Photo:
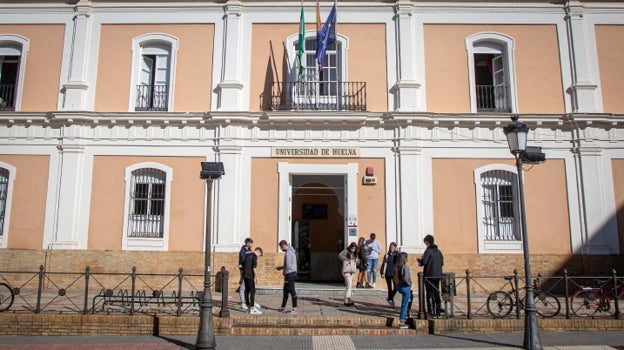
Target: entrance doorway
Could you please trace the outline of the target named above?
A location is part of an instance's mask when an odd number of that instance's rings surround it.
[[[292,199],[291,214],[292,222],[291,241],[297,253],[298,265],[298,280],[313,281],[334,282],[341,281],[342,277],[337,255],[345,246],[346,229],[345,208],[346,175],[292,175],[291,181],[292,187]]]

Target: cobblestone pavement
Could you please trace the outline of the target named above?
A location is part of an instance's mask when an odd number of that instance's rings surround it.
[[[474,334],[428,335],[376,336],[305,336],[257,337],[253,336],[243,337],[216,337],[216,348],[222,350],[242,350],[246,349],[261,350],[278,350],[282,349],[293,350],[303,349],[322,350],[417,349],[506,349],[521,348],[523,335],[519,333],[509,333],[505,334]],[[157,337],[153,336],[109,337],[17,337],[2,336],[0,340],[0,349],[35,349],[67,350],[80,349],[110,349],[114,350],[147,349],[161,350],[170,349],[195,349],[195,336],[179,336]],[[544,349],[581,350],[624,349],[624,332],[550,332],[540,334]]]

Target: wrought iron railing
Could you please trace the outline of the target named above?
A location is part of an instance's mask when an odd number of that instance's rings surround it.
[[[299,82],[274,82],[272,86],[270,110],[318,110],[341,111],[366,111],[366,82]]]
[[[135,111],[168,111],[168,85],[160,84],[158,85],[137,85],[137,96],[136,100]]]
[[[15,110],[15,84],[0,84],[0,110]]]
[[[490,85],[476,85],[477,103],[477,112],[511,112],[510,95],[510,91],[509,86],[503,85],[496,86]]]

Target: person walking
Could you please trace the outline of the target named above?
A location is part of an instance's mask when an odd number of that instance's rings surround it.
[[[407,264],[408,254],[405,252],[400,252],[397,256],[397,260],[395,265],[394,280],[397,286],[397,290],[402,296],[400,313],[399,318],[399,328],[404,329],[410,328],[406,322],[409,304],[412,292],[411,290],[412,284],[411,276],[409,268]]]
[[[245,288],[243,274],[243,263],[247,254],[253,254],[253,239],[247,237],[239,252],[239,273],[240,271],[239,287],[238,289],[241,305],[242,310],[247,311],[248,307],[245,300]],[[254,305],[259,309],[261,305]]]
[[[418,264],[423,267],[423,274],[425,278],[426,301],[427,313],[433,317],[439,317],[444,310],[441,308],[440,287],[440,282],[443,277],[443,268],[444,261],[442,253],[434,242],[434,238],[431,234],[424,237],[423,241],[426,246],[426,249],[422,257],[418,259]]]
[[[358,271],[357,283],[356,288],[364,288],[364,286],[369,284],[366,272],[367,270],[367,260],[366,251],[364,246],[365,242],[365,237],[360,237],[358,241],[357,248],[357,259],[356,264]]]
[[[393,279],[394,273],[394,266],[396,261],[397,253],[397,246],[395,242],[391,242],[388,248],[388,250],[383,259],[380,271],[381,276],[385,278],[387,286],[387,301],[391,307],[395,307],[394,297],[397,293],[396,284]]]
[[[256,286],[258,283],[258,275],[256,269],[257,267],[258,257],[263,256],[263,252],[261,248],[257,246],[251,254],[246,254],[243,263],[243,281],[245,288],[245,302],[249,310],[248,313],[255,315],[263,314],[256,306],[255,302]]]
[[[355,305],[352,301],[352,284],[353,276],[356,271],[356,261],[357,257],[356,253],[357,249],[357,245],[354,241],[337,256],[342,263],[342,274],[344,278],[345,282],[345,288],[344,305],[350,307]]]
[[[292,298],[292,310],[286,313],[297,314],[297,296],[295,286],[295,282],[297,275],[297,257],[294,248],[290,247],[286,240],[283,240],[279,242],[280,249],[285,253],[283,266],[277,267],[278,270],[282,270],[284,277],[283,298],[281,306],[279,309],[280,312],[286,312],[285,308],[290,294]]]
[[[365,246],[367,257],[367,275],[368,283],[366,284],[366,288],[372,288],[376,287],[377,270],[379,255],[382,251],[382,247],[380,242],[376,240],[376,236],[375,232],[370,234],[370,239],[366,241]],[[372,286],[370,283],[372,280]]]

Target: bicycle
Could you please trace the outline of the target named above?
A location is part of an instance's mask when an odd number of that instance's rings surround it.
[[[600,315],[604,312],[614,316],[622,315],[624,308],[624,283],[617,284],[616,289],[612,288],[606,288],[608,283],[613,279],[596,279],[594,280],[598,287],[582,286],[570,295],[570,308],[575,315],[581,317],[586,317]],[[616,294],[619,305],[619,311],[616,307]]]
[[[4,283],[0,283],[0,312],[6,311],[10,308],[14,301],[14,294],[13,290],[8,284]]]
[[[506,276],[503,278],[507,281],[503,288],[509,284],[511,289],[508,291],[500,290],[492,293],[488,296],[487,307],[488,312],[495,318],[503,318],[509,315],[516,304],[522,310],[524,307],[524,296],[517,304],[515,297],[518,291],[515,281],[515,276]],[[541,275],[533,280],[533,287],[534,303],[537,314],[543,317],[548,318],[554,317],[560,313],[561,305],[558,299],[554,294],[540,290],[539,283]]]

